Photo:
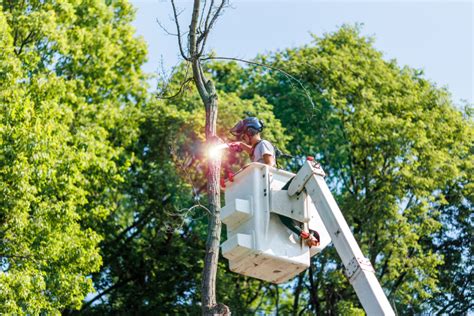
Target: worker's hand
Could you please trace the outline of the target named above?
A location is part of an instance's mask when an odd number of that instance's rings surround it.
[[[311,236],[306,240],[306,244],[311,248],[312,247],[316,247],[320,245],[320,243],[313,235],[309,235]]]
[[[314,246],[315,247],[319,246],[320,244],[319,240],[314,235],[304,231],[302,231],[300,235],[300,237],[304,239],[306,244],[310,247],[310,248]]]
[[[229,149],[236,152],[241,152],[242,150],[241,142],[232,142],[227,145],[229,145]]]

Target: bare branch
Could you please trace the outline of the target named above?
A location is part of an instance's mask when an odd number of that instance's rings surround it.
[[[221,3],[208,24],[207,23],[210,14],[210,10],[207,17],[206,18],[206,24],[202,35],[198,38],[197,43],[198,47],[201,42],[202,42],[201,47],[199,50],[199,54],[197,55],[201,56],[204,50],[207,39],[210,32],[217,19],[220,15],[224,7],[227,0],[222,0]]]
[[[175,95],[165,97],[161,95],[157,95],[157,98],[160,99],[167,100],[172,99],[180,95],[184,90],[184,89],[187,85],[187,84],[193,80],[193,78],[186,78],[182,83],[180,86],[180,88],[177,93],[173,94]]]
[[[161,23],[159,19],[156,19],[156,21],[159,27],[167,34],[173,36],[178,36],[178,34],[174,33],[172,33]]]
[[[207,4],[207,0],[204,0],[204,3],[201,11],[198,27],[199,31],[201,31],[202,21],[204,14],[205,9]],[[211,2],[211,6],[212,8],[212,4]],[[212,1],[213,3],[213,0]]]
[[[200,0],[194,0],[193,12],[192,14],[191,23],[189,27],[189,35],[188,44],[192,66],[195,84],[201,97],[206,105],[210,95],[206,87],[206,80],[203,74],[202,69],[200,62],[196,44],[196,29],[199,17]]]
[[[18,50],[15,49],[14,51],[17,56],[21,54],[25,46],[33,41],[35,36],[36,36],[36,32],[33,30],[31,31],[30,31],[28,35],[27,35],[25,39],[23,39]]]
[[[391,286],[390,293],[386,297],[390,299],[394,293],[398,290],[398,288],[402,283],[405,277],[408,273],[409,272],[405,271],[404,272],[400,274],[400,275],[397,279],[395,283]]]
[[[175,213],[166,212],[168,211],[164,210],[162,211],[167,215],[171,217],[177,217],[181,219],[181,223],[172,229],[178,229],[182,228],[185,224],[186,223],[186,219],[191,218],[190,212],[191,214],[195,209],[199,208],[203,209],[210,215],[212,215],[211,211],[205,206],[199,203],[187,208],[185,208],[178,210],[177,209]],[[198,218],[196,219],[202,218],[202,216]]]
[[[175,5],[174,0],[171,0],[171,3],[173,8],[174,20],[176,25],[177,31],[178,43],[180,51],[181,54],[184,59],[188,61],[190,60],[189,58],[185,53],[182,46],[181,35],[180,27],[178,17],[179,14],[178,13]]]
[[[351,195],[355,195],[354,191],[351,188],[351,187],[348,182],[346,178],[345,172],[343,171],[344,169],[341,162],[339,160],[338,164],[339,168],[340,178],[342,179],[343,183],[346,188],[351,194]]]
[[[393,250],[391,250],[386,257],[380,273],[378,277],[380,279],[382,279],[386,272],[387,272],[389,260],[390,260],[392,256]]]
[[[411,193],[407,203],[404,209],[401,214],[405,214],[410,207],[411,207],[414,200],[416,200],[415,195],[414,193]]]
[[[220,15],[227,1],[228,0],[221,0],[221,2],[219,6],[215,12],[208,25],[207,25],[205,30],[207,34],[211,30],[217,19]]]
[[[202,60],[228,60],[242,62],[253,65],[271,69],[279,72],[286,76],[288,78],[296,82],[303,90],[306,96],[310,102],[313,108],[317,108],[316,107],[311,97],[309,92],[304,86],[300,80],[279,68],[264,64],[252,61],[250,61],[238,58],[224,57],[208,56],[210,57],[202,58]]]
[[[167,97],[163,96],[168,89],[169,84],[171,81],[171,79],[175,73],[175,69],[177,69],[179,65],[179,64],[175,65],[172,69],[170,74],[168,77],[164,69],[163,65],[162,64],[163,71],[162,69],[163,82],[166,82],[165,83],[159,94],[157,94],[157,98],[160,99],[172,99],[176,97],[182,93],[187,84],[193,80],[193,78],[192,77],[188,77],[189,71],[189,63],[187,63],[183,82],[181,84],[179,89],[177,93],[171,96]]]
[[[212,10],[211,12],[213,5],[214,7],[214,0],[211,0],[211,2],[208,12],[206,16],[206,18],[204,26],[204,29],[205,31],[208,27],[209,23],[209,19],[211,15]]]
[[[196,60],[197,56],[196,55],[197,51],[196,40],[196,30],[199,16],[200,0],[194,0],[193,11],[191,21],[191,23],[189,27],[189,41],[188,43],[189,47],[190,57],[193,61]]]
[[[175,208],[175,212],[169,212],[163,209],[163,213],[170,217],[179,221],[178,223],[165,223],[165,228],[168,233],[172,233],[182,229],[185,227],[187,221],[195,221],[201,219],[205,216],[212,215],[211,211],[205,206],[198,202],[198,203],[188,208],[184,208],[179,210]],[[193,217],[192,212],[196,209],[200,208],[208,212],[198,217]]]

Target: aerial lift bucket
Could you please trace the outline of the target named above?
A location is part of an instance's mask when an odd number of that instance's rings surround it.
[[[221,245],[223,256],[229,260],[230,271],[278,284],[289,280],[310,266],[310,258],[318,253],[330,243],[330,237],[309,196],[305,192],[301,192],[296,198],[291,199],[283,188],[293,178],[295,174],[259,163],[252,163],[235,175],[232,182],[226,182],[225,205],[221,212],[221,220],[226,224],[227,232],[227,240]],[[285,216],[301,224],[306,231],[310,229],[318,232],[320,237],[320,246],[309,248],[300,238],[282,223],[280,215]]]
[[[289,280],[310,266],[310,258],[332,242],[345,268],[345,272],[361,303],[368,315],[394,315],[394,312],[376,277],[371,262],[365,258],[326,183],[324,179],[324,173],[319,164],[309,157],[296,175],[258,163],[253,163],[236,175],[233,183],[229,183],[225,195],[226,206],[222,209],[221,218],[227,227],[227,240],[221,245],[223,256],[228,259],[231,271],[278,284]],[[281,220],[281,215],[302,224],[306,230],[316,230],[320,236],[320,243],[318,247],[310,248],[300,241],[298,236],[285,226]]]

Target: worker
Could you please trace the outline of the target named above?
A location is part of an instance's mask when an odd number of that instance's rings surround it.
[[[229,144],[230,149],[238,152],[243,151],[247,152],[250,155],[252,162],[258,162],[266,164],[272,167],[276,166],[275,150],[274,146],[268,141],[261,138],[261,132],[263,131],[264,125],[262,121],[255,117],[247,117],[236,124],[229,132],[236,137],[238,141],[233,142]],[[302,224],[288,217],[278,214],[282,223],[288,228],[303,239],[309,247],[320,245],[320,239],[319,234],[315,231],[311,230],[307,232],[302,229]]]
[[[245,151],[250,155],[252,162],[259,162],[275,167],[276,164],[275,159],[275,150],[273,146],[269,141],[261,139],[261,133],[264,127],[263,122],[255,117],[249,117],[238,122],[230,131],[239,141],[233,142],[229,144],[230,148],[235,151]]]

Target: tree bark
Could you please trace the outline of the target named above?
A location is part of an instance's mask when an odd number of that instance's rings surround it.
[[[178,42],[181,54],[184,59],[192,64],[193,80],[199,93],[201,99],[205,107],[206,115],[205,133],[207,142],[210,143],[214,142],[216,138],[216,133],[218,106],[218,100],[216,90],[213,82],[205,77],[200,61],[205,45],[206,40],[212,26],[222,11],[228,0],[221,0],[220,4],[213,10],[214,1],[211,1],[208,12],[203,24],[199,12],[206,7],[206,0],[201,9],[201,0],[194,0],[191,21],[189,26],[188,41],[188,49],[189,55],[186,55],[183,49],[181,41],[181,32],[178,19],[179,14],[175,5],[174,0],[171,0],[178,36]],[[221,230],[220,211],[220,158],[215,159],[209,159],[207,163],[207,182],[208,208],[210,212],[208,223],[206,249],[202,279],[201,292],[202,315],[230,315],[229,309],[226,305],[217,303],[216,292],[216,279],[218,263]]]
[[[221,163],[220,158],[208,161],[207,176],[208,207],[211,213],[209,216],[208,227],[208,234],[206,244],[206,252],[204,262],[201,293],[202,311],[203,315],[225,315],[230,314],[228,307],[222,304],[217,304],[216,293],[216,280],[219,252],[221,228],[222,226],[220,219],[220,167]],[[206,139],[209,142],[213,142],[216,136],[217,126],[218,101],[216,91],[214,85],[211,80],[207,80],[204,75],[199,60],[193,60],[192,65],[194,80],[206,110],[206,123],[205,127]]]
[[[212,309],[217,304],[216,299],[216,278],[218,262],[221,230],[220,211],[220,189],[219,185],[220,169],[220,159],[216,159],[208,162],[207,184],[208,202],[210,213],[209,217],[208,228],[208,234],[206,244],[206,253],[204,263],[204,267],[202,285],[202,298],[203,314],[213,314]],[[209,107],[206,107],[206,137],[208,141],[215,137],[217,112],[217,99],[209,101]]]

